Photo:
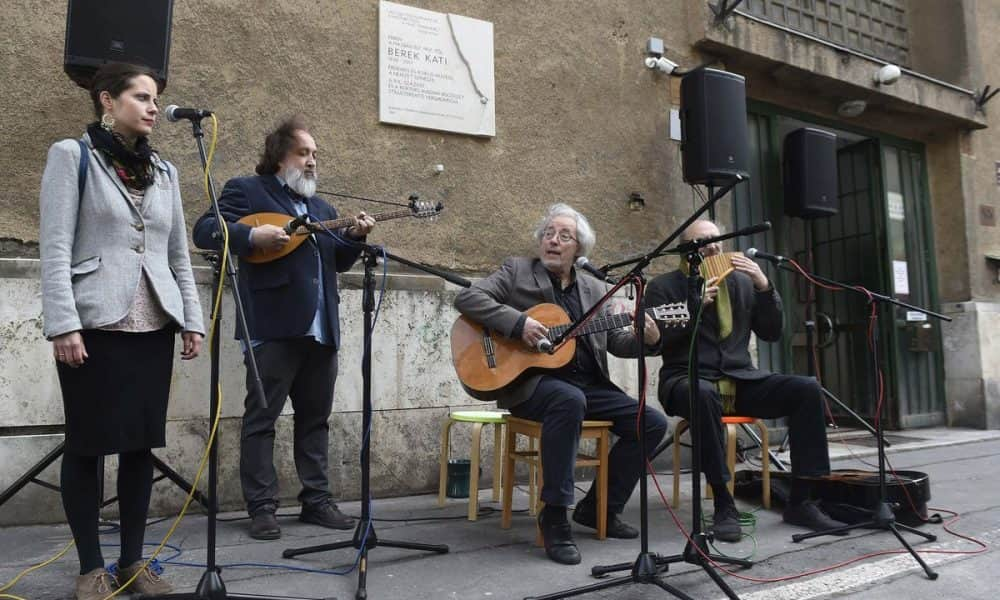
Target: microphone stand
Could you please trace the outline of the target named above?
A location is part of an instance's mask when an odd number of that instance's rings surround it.
[[[659,574],[668,570],[670,564],[684,562],[702,567],[709,576],[730,599],[740,599],[713,568],[710,562],[735,564],[749,568],[753,563],[749,561],[709,554],[706,534],[702,531],[700,497],[700,469],[699,442],[696,426],[692,426],[692,491],[693,509],[691,534],[682,553],[664,557],[649,551],[647,477],[640,477],[640,551],[634,562],[605,566],[593,566],[590,572],[598,578],[612,572],[630,569],[630,575],[537,597],[529,597],[524,600],[551,600],[575,596],[628,584],[653,584],[681,600],[693,600],[690,596],[663,581]],[[645,255],[619,263],[614,266],[635,265],[608,294],[611,294],[627,280],[640,284],[644,282],[642,271],[693,223],[744,178],[737,176],[721,188],[713,192],[710,198],[676,229],[653,251]],[[688,296],[698,302],[692,306],[700,307],[700,278],[697,267],[701,259],[697,249],[719,238],[697,242],[687,253],[689,264],[694,263],[688,282]],[[637,319],[642,318],[642,324],[635,327],[639,348],[637,366],[640,394],[645,394],[646,380],[643,331],[645,320],[642,314],[643,298],[637,293]],[[598,310],[604,298],[552,342],[555,347],[572,334]],[[696,384],[690,387],[691,423],[696,423],[699,416]],[[646,449],[645,410],[639,410],[639,443],[641,448]],[[697,358],[689,368],[689,381],[697,382],[698,363]],[[650,470],[647,457],[643,455],[644,470]]]
[[[829,391],[826,387],[821,385],[821,389],[824,395],[835,403],[841,409],[855,419],[858,424],[868,431],[874,436],[878,435],[876,429],[837,397]],[[808,350],[807,363],[807,374],[811,377],[816,378],[816,370],[815,359],[813,353],[813,341],[814,331],[816,326],[814,320],[806,320],[804,324],[806,331],[806,346]],[[787,449],[789,442],[789,434],[787,431],[779,447],[779,452],[783,452]],[[795,271],[779,265],[780,269],[791,272]],[[882,441],[886,447],[890,447],[891,443],[887,440]]]
[[[378,539],[371,515],[370,478],[370,450],[372,409],[371,376],[372,358],[373,312],[375,307],[374,294],[375,284],[374,269],[379,255],[417,269],[437,276],[463,287],[468,287],[472,284],[463,278],[396,256],[377,246],[359,242],[363,249],[364,276],[363,281],[363,312],[364,316],[362,372],[363,380],[363,412],[361,461],[361,502],[362,512],[352,539],[308,547],[286,550],[281,554],[285,559],[301,555],[351,547],[360,551],[358,562],[358,585],[355,596],[356,600],[366,600],[367,594],[368,551],[379,546],[431,552],[442,554],[450,552],[447,545],[429,544]]]
[[[171,593],[157,598],[175,598],[204,600],[243,599],[252,600],[277,597],[245,594],[228,594],[221,576],[221,569],[216,563],[216,538],[218,503],[217,495],[218,465],[218,430],[210,443],[209,455],[206,568],[194,592]],[[211,327],[213,332],[210,350],[210,398],[209,425],[213,424],[219,405],[219,378],[221,310],[215,313]],[[248,333],[243,306],[237,282],[237,274],[232,254],[228,253],[230,260],[226,260],[226,270],[238,321],[244,334]],[[267,406],[252,346],[247,344],[248,367],[254,383],[253,390],[261,406]],[[222,229],[227,224],[221,214],[211,175],[208,172],[208,190],[218,229],[216,236],[221,244],[226,244]],[[191,119],[193,135],[196,141],[203,169],[207,170],[207,158],[203,140],[204,134],[201,125],[201,117]],[[221,252],[214,257],[207,257],[214,267],[213,290],[217,290],[221,279]],[[293,600],[297,598],[284,597]]]
[[[871,518],[864,522],[846,525],[821,531],[792,535],[792,541],[796,542],[815,537],[840,533],[859,528],[887,530],[893,533],[902,545],[922,567],[928,579],[935,580],[939,577],[914,550],[901,534],[900,530],[910,532],[923,538],[928,541],[936,541],[936,536],[897,522],[887,498],[886,473],[886,461],[882,401],[880,397],[875,424],[878,455],[879,499],[875,507],[871,512]],[[872,311],[872,316],[877,321],[880,304],[888,303],[914,311],[945,321],[952,321],[950,317],[930,310],[903,302],[891,296],[880,294],[845,284],[841,282],[809,273],[807,277],[832,286],[864,295]],[[872,327],[872,375],[874,379],[874,390],[879,394],[880,382],[880,375],[878,349],[878,327]]]

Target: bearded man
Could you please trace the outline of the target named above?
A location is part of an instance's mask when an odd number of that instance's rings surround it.
[[[255,399],[249,369],[240,448],[240,478],[247,509],[251,517],[250,536],[256,539],[277,539],[281,532],[274,513],[279,506],[278,481],[273,459],[275,424],[288,397],[294,407],[294,459],[300,482],[301,521],[335,529],[352,529],[355,523],[334,504],[328,477],[329,416],[332,410],[340,341],[337,274],[351,268],[362,251],[356,242],[364,239],[374,226],[374,219],[361,212],[350,229],[312,234],[307,241],[280,259],[256,264],[245,261],[256,249],[278,251],[291,239],[283,228],[273,225],[250,226],[236,221],[247,215],[264,212],[288,214],[290,218],[318,221],[337,219],[337,210],[316,196],[317,145],[302,119],[297,116],[286,119],[267,135],[255,176],[229,179],[218,201],[228,232],[230,251],[241,259],[239,285],[246,310],[247,331],[236,330],[244,348],[253,347],[268,406],[262,408]],[[217,249],[221,247],[215,215],[211,208],[196,222],[192,237],[199,248]]]

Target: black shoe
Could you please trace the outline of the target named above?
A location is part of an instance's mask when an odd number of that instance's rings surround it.
[[[568,521],[554,524],[547,524],[544,519],[544,508],[538,518],[538,524],[542,534],[546,555],[555,562],[568,565],[574,565],[581,563],[581,556],[571,534],[571,527]]]
[[[609,512],[607,518],[606,537],[622,539],[633,539],[638,537],[639,531],[634,527],[622,521],[617,513]],[[592,505],[582,502],[576,506],[572,516],[574,522],[586,527],[596,529],[597,527],[596,509]]]
[[[281,538],[281,532],[274,513],[270,511],[261,511],[251,516],[250,535],[252,538],[260,540],[274,540]]]
[[[731,504],[727,504],[716,510],[713,516],[713,521],[712,532],[715,539],[721,541],[734,543],[739,542],[742,538],[742,532],[739,520],[739,513],[735,506]]]
[[[846,526],[846,524],[830,517],[822,510],[816,501],[808,501],[786,507],[783,513],[783,519],[786,523],[816,531],[824,531]],[[834,535],[847,535],[848,531],[838,532]]]
[[[298,519],[302,522],[313,524],[332,529],[343,530],[347,530],[352,529],[355,525],[354,519],[342,513],[334,502],[330,501],[324,501],[317,505],[311,506],[303,505]]]

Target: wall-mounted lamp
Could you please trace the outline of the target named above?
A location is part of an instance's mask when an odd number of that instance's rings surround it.
[[[875,86],[884,85],[891,85],[898,81],[902,74],[901,70],[897,65],[891,64],[887,64],[878,69],[873,76],[873,82]]]
[[[628,207],[630,211],[637,212],[642,211],[645,207],[645,200],[639,192],[632,192],[629,196],[628,203]]]

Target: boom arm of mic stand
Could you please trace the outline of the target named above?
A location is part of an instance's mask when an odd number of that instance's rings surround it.
[[[403,258],[388,251],[381,247],[381,252],[385,257],[400,263],[436,276],[456,285],[466,288],[471,287],[472,283],[467,279],[454,274]]]
[[[870,297],[876,300],[889,303],[939,319],[948,322],[953,320],[951,317],[928,309],[910,304],[899,300],[894,297],[870,291],[863,291],[854,286],[820,276],[810,272],[806,272],[807,276],[819,282],[864,295],[866,298]],[[780,263],[777,268],[802,275],[797,269]]]
[[[237,283],[237,275],[232,253],[227,248],[222,247],[221,251],[226,253],[229,258],[226,262],[226,275],[228,276],[237,319],[241,329],[246,337],[246,350],[249,368],[257,403],[262,408],[267,408],[267,403],[255,356],[255,352],[249,340],[249,331],[246,320],[244,308]],[[222,228],[226,226],[226,222],[221,213],[211,172],[208,170],[207,157],[203,141],[204,133],[201,126],[201,119],[192,119],[192,129],[197,145],[202,166],[207,175],[208,192],[211,200],[212,209],[215,215],[220,245],[226,246],[226,238]],[[214,335],[219,336],[220,332],[216,330]]]
[[[601,266],[599,270],[606,272],[624,266],[639,264],[629,273],[621,278],[625,279],[630,275],[643,269],[655,258],[661,255],[668,246],[702,215],[714,206],[716,202],[746,178],[737,175],[724,186],[714,191],[710,198],[671,233],[658,247],[648,254]]]

